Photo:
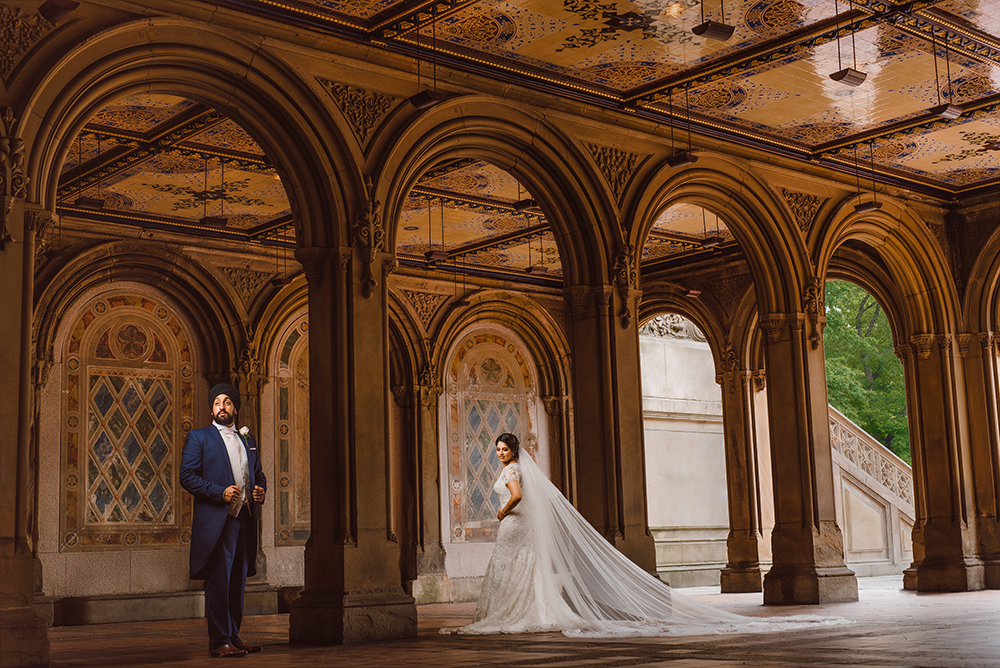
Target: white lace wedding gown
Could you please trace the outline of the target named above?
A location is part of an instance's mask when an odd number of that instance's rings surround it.
[[[752,618],[726,612],[684,597],[631,562],[603,538],[547,479],[528,454],[504,466],[494,486],[503,508],[511,496],[507,483],[516,479],[522,487],[522,501],[501,521],[493,554],[485,575],[473,623],[465,627],[442,629],[442,633],[487,634],[560,631],[569,636],[603,637],[629,635],[692,635],[776,631],[826,624],[850,623],[845,619],[802,615],[778,618]]]

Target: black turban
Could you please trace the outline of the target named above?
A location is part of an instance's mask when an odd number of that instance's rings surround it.
[[[241,403],[240,395],[236,388],[232,385],[227,383],[219,383],[211,388],[210,393],[210,401],[214,403],[215,399],[220,395],[225,395],[229,397],[233,404],[235,411],[239,411]]]

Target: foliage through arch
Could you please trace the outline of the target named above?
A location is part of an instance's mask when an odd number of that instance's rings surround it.
[[[825,297],[827,323],[824,332],[824,341],[829,403],[908,463],[910,459],[910,452],[903,366],[893,352],[893,339],[889,323],[881,306],[874,297],[862,288],[846,281],[827,281]]]

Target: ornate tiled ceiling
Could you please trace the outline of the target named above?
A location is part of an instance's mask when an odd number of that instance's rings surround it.
[[[58,194],[60,213],[99,224],[105,222],[288,247],[294,244],[294,225],[283,185],[258,144],[232,120],[201,104],[176,96],[143,94],[126,97],[101,110],[78,135],[64,165]],[[398,258],[407,265],[460,273],[511,276],[538,283],[557,285],[562,281],[562,267],[557,245],[543,212],[534,204],[530,193],[509,173],[481,160],[463,159],[442,164],[423,175],[408,196],[397,230],[396,249]],[[656,221],[643,252],[644,263],[670,261],[695,253],[711,252],[734,241],[723,221],[693,204],[678,204],[665,211]]]
[[[231,4],[289,22],[376,44],[421,58],[490,75],[684,127],[689,118],[697,130],[851,172],[860,165],[870,175],[872,156],[877,179],[946,197],[1000,186],[1000,0],[915,0],[911,2],[808,0],[749,0],[725,2],[685,0],[528,0],[306,1],[231,0]],[[732,38],[722,41],[695,35],[691,29],[706,19],[733,25]],[[829,74],[853,66],[867,76],[857,88],[830,79]],[[942,102],[962,107],[962,116],[947,121],[929,111]]]

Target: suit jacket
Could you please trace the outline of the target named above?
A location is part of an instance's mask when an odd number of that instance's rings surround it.
[[[194,509],[192,521],[190,559],[190,578],[195,579],[204,579],[203,572],[222,532],[230,505],[222,499],[225,488],[235,483],[231,463],[225,443],[216,426],[212,424],[207,427],[189,431],[183,449],[180,471],[180,480],[182,487],[194,496]],[[258,449],[253,437],[248,435],[245,439],[241,437],[246,454],[250,476],[250,483],[248,508],[255,517],[261,506],[252,500],[252,490],[255,485],[266,489],[266,480],[262,470]],[[251,533],[247,538],[248,575],[254,575],[257,549],[256,520]]]

